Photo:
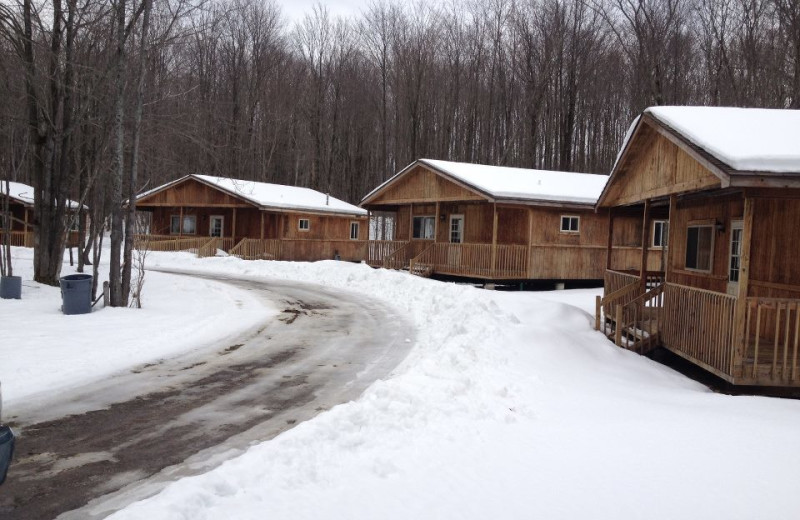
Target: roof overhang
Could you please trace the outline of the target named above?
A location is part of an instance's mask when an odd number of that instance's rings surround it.
[[[609,180],[598,199],[597,208],[607,207],[605,203],[609,190],[627,165],[633,145],[641,135],[645,125],[649,127],[675,145],[720,179],[720,188],[725,189],[732,187],[794,188],[800,188],[800,175],[793,172],[753,171],[741,171],[733,168],[690,140],[670,125],[658,119],[649,113],[645,112],[640,116],[636,125],[628,140],[624,143],[624,147],[610,174]]]

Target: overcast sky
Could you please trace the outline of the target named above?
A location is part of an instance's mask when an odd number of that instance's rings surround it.
[[[283,14],[289,21],[293,22],[301,20],[306,13],[310,13],[315,5],[319,3],[325,6],[328,10],[332,17],[343,16],[358,15],[368,4],[370,0],[329,0],[325,1],[315,0],[277,0],[277,2],[282,8]]]

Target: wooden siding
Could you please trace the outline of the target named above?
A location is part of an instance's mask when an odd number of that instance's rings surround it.
[[[754,213],[750,267],[749,296],[776,298],[800,298],[800,260],[797,243],[794,241],[796,230],[800,229],[800,193],[796,199],[776,198],[754,198]]]
[[[190,178],[182,182],[161,191],[152,194],[137,201],[137,207],[146,208],[160,206],[178,206],[213,207],[253,207],[254,205],[226,193],[219,189]]]
[[[365,206],[371,208],[375,206],[386,205],[407,204],[412,202],[443,201],[485,200],[486,197],[467,189],[421,165],[417,165],[387,187]]]
[[[638,203],[648,199],[721,186],[721,180],[674,143],[645,124],[634,142],[630,143],[630,149],[615,172],[603,201],[602,207],[622,206]]]
[[[743,198],[740,194],[723,197],[705,198],[679,202],[674,213],[670,218],[671,234],[673,241],[669,248],[669,259],[668,280],[673,283],[723,293],[727,292],[731,221],[742,219],[743,213]],[[717,221],[723,225],[723,231],[713,230],[712,268],[710,272],[703,272],[686,269],[686,251],[688,226],[692,224],[710,224],[714,226]]]

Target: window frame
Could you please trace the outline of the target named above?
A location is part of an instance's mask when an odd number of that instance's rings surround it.
[[[465,218],[464,214],[451,214],[449,219],[448,234],[448,242],[454,244],[464,244]],[[461,226],[459,230],[459,241],[454,243],[453,239],[453,220],[461,220]]]
[[[298,230],[303,232],[307,232],[310,231],[310,219],[308,218],[299,218],[298,221]],[[306,225],[304,228],[303,225],[304,221]]]
[[[651,243],[650,245],[651,249],[664,249],[669,247],[669,219],[655,219],[652,224],[651,233]],[[655,232],[657,224],[661,224],[661,244],[655,244]]]
[[[412,228],[410,233],[412,240],[418,240],[435,241],[436,237],[436,217],[433,215],[412,215],[412,220],[411,224]],[[422,223],[419,229],[424,232],[425,228],[425,219],[430,219],[433,223],[432,231],[430,237],[423,237],[425,236],[418,237],[414,236],[414,228],[415,230],[414,221],[417,219],[422,219]]]
[[[580,234],[580,215],[562,214],[560,217],[560,233],[574,235]],[[574,218],[576,225],[576,229],[571,229],[571,225]],[[568,225],[567,229],[564,228],[565,219],[567,219]]]
[[[351,221],[350,224],[350,240],[358,240],[360,232],[360,222],[356,221]],[[355,236],[353,235],[353,231],[355,228]]]
[[[744,223],[742,219],[736,219],[731,221],[730,226],[730,233],[728,251],[728,257],[727,274],[729,283],[736,283],[738,284],[741,278],[741,262],[743,250],[742,250],[744,234]],[[733,253],[734,237],[737,231],[741,232],[738,242],[738,252],[735,256]],[[731,265],[735,257],[737,261],[737,265],[735,268]],[[736,275],[736,280],[733,280],[731,276],[735,269]]]
[[[686,233],[686,246],[684,256],[684,269],[688,271],[703,273],[712,273],[714,268],[715,231],[715,224],[712,222],[699,222],[691,223],[687,224]],[[708,268],[706,269],[698,267],[689,267],[688,262],[690,229],[693,228],[700,229],[705,228],[709,229],[710,235],[708,262]],[[699,258],[699,247],[696,247],[697,255]],[[695,265],[697,265],[698,258],[695,258]]]
[[[209,237],[214,238],[224,238],[225,216],[223,215],[209,215]],[[215,237],[215,236],[211,234],[213,228],[212,223],[215,219],[219,219],[221,222],[220,234],[219,237]]]

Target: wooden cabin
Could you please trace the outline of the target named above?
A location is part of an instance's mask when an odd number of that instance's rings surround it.
[[[15,182],[9,182],[9,209],[11,224],[11,229],[9,238],[11,246],[33,247],[34,243],[34,188],[26,184]],[[69,230],[66,242],[67,247],[74,247],[78,242],[78,221],[76,217],[76,213],[79,207],[79,203],[68,199],[66,214]],[[3,215],[2,210],[6,193],[6,181],[0,181],[0,243],[5,243]]]
[[[604,297],[598,301],[596,324],[619,345],[643,353],[660,345],[733,385],[785,387],[800,386],[798,343],[800,339],[800,257],[791,240],[800,224],[800,111],[706,107],[655,107],[646,110],[633,124],[609,181],[597,204],[613,216],[638,214],[643,232],[654,233],[653,220],[669,221],[657,229],[664,241],[665,271],[653,273],[643,260],[635,273],[612,264],[607,272]],[[611,225],[611,240],[617,240],[617,226]],[[644,243],[653,239],[653,235],[643,235]]]
[[[306,188],[191,174],[137,196],[137,210],[150,213],[149,233],[137,236],[138,246],[154,250],[195,250],[201,256],[212,256],[220,250],[245,258],[308,261],[331,259],[360,261],[365,257],[367,244],[367,211],[320,192]]]
[[[487,280],[602,280],[607,262],[608,217],[606,212],[595,213],[595,204],[608,176],[578,173],[558,172],[420,159],[405,168],[366,196],[360,204],[371,212],[371,237],[368,262],[374,266],[409,270],[413,273],[427,275],[435,274]],[[637,238],[629,243],[617,245],[613,250],[621,262],[633,258],[635,267],[642,252]],[[633,230],[640,224],[637,217],[631,221]]]

